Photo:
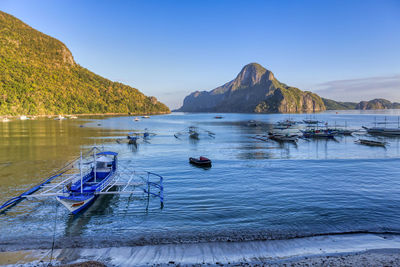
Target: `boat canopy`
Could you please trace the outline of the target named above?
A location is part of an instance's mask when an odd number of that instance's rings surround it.
[[[113,162],[113,161],[112,159],[105,156],[101,156],[101,157],[95,160],[98,162],[102,162],[106,163]]]
[[[96,154],[98,155],[111,155],[116,156],[119,154],[116,152],[109,151],[106,151],[102,152]]]

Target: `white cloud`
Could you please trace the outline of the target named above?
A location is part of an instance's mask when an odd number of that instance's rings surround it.
[[[313,91],[323,97],[339,101],[352,101],[356,102],[364,100],[369,100],[377,98],[384,98],[388,100],[400,102],[400,74],[392,76],[371,77],[358,79],[338,80],[325,82],[317,85],[316,87],[320,88]]]

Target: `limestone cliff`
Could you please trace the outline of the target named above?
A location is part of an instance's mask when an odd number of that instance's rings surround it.
[[[246,112],[269,113],[287,113],[316,112],[325,110],[325,106],[321,98],[317,95],[310,92],[304,92],[294,87],[290,87],[278,81],[272,72],[268,70],[256,63],[252,63],[243,67],[235,79],[209,92],[205,91],[200,92],[198,91],[192,93],[184,99],[183,106],[176,111],[191,112]]]

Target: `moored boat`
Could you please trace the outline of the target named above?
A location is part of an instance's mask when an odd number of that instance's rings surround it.
[[[118,153],[109,151],[105,151],[96,154],[94,158],[94,163],[89,173],[85,175],[82,172],[82,167],[80,169],[80,179],[67,185],[66,188],[66,192],[61,195],[55,198],[66,207],[71,213],[75,214],[89,206],[96,198],[95,192],[99,192],[103,188],[109,185],[113,178],[117,170],[117,157]],[[80,164],[82,165],[82,160]]]
[[[308,130],[302,131],[303,135],[303,137],[308,138],[333,138],[338,134],[337,131],[330,130],[328,129],[324,130],[320,130],[316,129],[318,130]]]
[[[130,144],[132,144],[137,145],[137,141],[138,137],[136,136],[130,136],[128,135],[127,137],[129,145]]]
[[[8,200],[0,206],[0,212],[5,211],[24,199],[37,198],[46,198],[50,197],[54,198],[65,206],[71,213],[75,214],[80,212],[91,205],[99,195],[124,195],[141,194],[147,198],[154,196],[159,198],[161,203],[161,209],[163,206],[163,177],[157,174],[145,171],[139,172],[130,170],[125,172],[118,171],[118,163],[117,159],[118,153],[110,151],[94,152],[100,150],[95,147],[83,156],[81,152],[80,159],[75,160],[67,164],[54,174],[35,186],[19,195]],[[76,166],[79,166],[79,173],[76,173]],[[156,189],[156,193],[152,191],[151,188]]]
[[[323,123],[317,120],[307,119],[306,119],[302,121],[305,123],[311,125],[316,125],[320,123]]]
[[[211,160],[205,157],[201,156],[198,158],[196,158],[190,157],[189,160],[190,163],[198,166],[209,167],[213,164],[212,163]]]
[[[291,134],[287,133],[287,134],[274,133],[270,133],[269,136],[270,139],[273,140],[280,142],[297,142],[299,137],[297,134]]]
[[[363,126],[364,129],[370,134],[380,135],[389,136],[400,136],[400,128],[395,128],[377,127],[370,127],[370,128]]]
[[[360,139],[354,142],[357,142],[355,143],[371,146],[375,146],[386,147],[387,143],[387,142],[373,140],[365,139]]]

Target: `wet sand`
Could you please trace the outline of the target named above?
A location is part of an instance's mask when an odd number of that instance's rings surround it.
[[[271,266],[319,266],[323,265],[336,266],[400,266],[400,236],[394,235],[359,234],[349,234],[345,235],[322,236],[281,240],[238,242],[219,242],[184,244],[152,245],[146,246],[101,248],[74,248],[54,249],[52,263],[57,265],[64,264],[70,264],[88,261],[95,261],[110,266],[141,266],[156,265],[160,266],[175,265],[227,265],[252,266],[256,265]],[[47,265],[50,261],[51,250],[27,250],[23,251],[12,251],[0,253],[0,264],[20,264],[28,266],[34,266]]]

